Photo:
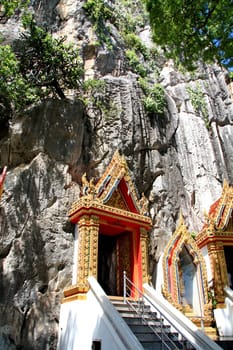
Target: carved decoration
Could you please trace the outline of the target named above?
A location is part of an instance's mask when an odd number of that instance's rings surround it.
[[[149,202],[147,198],[145,196],[143,192],[142,195],[142,196],[139,202],[140,208],[140,212],[142,215],[146,215],[148,214],[148,210]]]
[[[140,242],[141,246],[142,262],[142,277],[143,283],[148,283],[150,279],[149,274],[148,267],[149,263],[148,248],[149,238],[147,233],[145,229],[141,228],[140,231]]]
[[[88,289],[87,279],[89,276],[93,276],[97,278],[97,260],[98,238],[98,234],[99,228],[98,217],[85,215],[79,220],[79,240],[78,263],[79,268],[77,272],[77,284],[79,287],[83,287],[84,291]],[[88,259],[90,255],[93,259]]]
[[[217,302],[217,307],[224,307],[224,302],[225,298],[224,287],[229,284],[227,272],[227,268],[224,250],[224,246],[231,246],[233,251],[233,228],[232,221],[233,199],[233,187],[228,185],[227,181],[224,181],[221,197],[210,207],[209,213],[205,215],[206,219],[206,223],[201,231],[197,236],[197,243],[200,248],[207,246],[210,262],[213,288],[214,290],[214,295]]]
[[[134,203],[137,208],[139,208],[139,205],[136,191],[129,174],[129,170],[126,161],[124,157],[120,155],[118,151],[116,151],[109,165],[106,169],[103,175],[99,181],[96,186],[97,192],[97,196],[105,203],[107,202],[113,192],[117,187],[121,179],[124,178],[126,184],[128,189],[129,193],[131,193],[135,203]]]
[[[201,318],[205,321],[205,326],[210,325],[212,321],[212,305],[208,296],[207,273],[204,259],[196,243],[187,230],[182,215],[181,215],[177,229],[169,241],[165,249],[163,259],[163,277],[164,275],[163,293],[166,299],[192,319],[193,322],[200,324]],[[184,247],[192,259],[193,263],[196,267],[197,280],[199,281],[200,303],[201,317],[197,317],[189,304],[182,304],[182,292],[184,288],[181,266],[180,255],[183,249]]]
[[[82,180],[81,198],[74,202],[69,213],[69,217],[71,222],[79,226],[78,233],[79,231],[78,258],[77,285],[67,288],[64,293],[67,298],[74,298],[73,294],[78,293],[85,294],[88,290],[88,277],[93,276],[97,278],[98,268],[98,235],[103,232],[108,235],[118,235],[116,242],[116,254],[118,270],[116,278],[116,282],[118,293],[122,292],[122,282],[123,270],[126,270],[128,276],[133,275],[138,287],[142,288],[142,282],[148,281],[148,239],[147,234],[150,229],[152,224],[147,212],[148,208],[148,202],[144,195],[140,201],[139,200],[132,181],[130,177],[128,168],[124,157],[117,151],[114,155],[109,165],[101,178],[95,186],[93,178],[89,182],[86,174],[83,175]],[[131,267],[131,260],[135,265]]]
[[[117,208],[128,211],[128,209],[125,203],[119,190],[116,190],[113,194],[112,196],[106,204],[107,205],[111,207]]]
[[[151,219],[148,217],[135,213],[134,213],[120,209],[115,207],[111,207],[103,204],[97,200],[93,200],[91,199],[87,196],[88,197],[83,197],[81,198],[73,204],[71,209],[69,213],[69,215],[71,222],[75,222],[82,212],[84,208],[87,210],[89,210],[97,215],[99,213],[104,212],[106,216],[116,217],[120,215],[123,219],[124,218],[130,222],[132,221],[140,223],[144,226],[149,227],[151,226]]]

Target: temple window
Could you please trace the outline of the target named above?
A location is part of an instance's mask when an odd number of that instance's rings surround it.
[[[186,246],[184,245],[181,252],[179,256],[178,271],[179,269],[179,282],[180,300],[183,307],[186,312],[192,312],[196,315],[201,315],[200,302],[200,298],[198,284],[198,277],[197,275],[198,271],[197,267],[194,263],[193,256],[189,252]]]

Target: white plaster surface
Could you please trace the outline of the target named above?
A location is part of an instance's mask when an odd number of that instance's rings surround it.
[[[225,302],[226,308],[222,309],[216,309],[214,310],[214,314],[216,322],[217,327],[219,332],[219,335],[222,337],[233,337],[233,302],[227,297],[225,300]]]
[[[102,309],[91,291],[88,291],[87,300],[68,302],[61,305],[60,317],[59,332],[58,350],[91,350],[93,340],[101,340],[101,350],[125,350],[126,348],[115,331],[112,325],[104,314]]]
[[[204,258],[206,266],[207,274],[207,279],[209,287],[211,287],[211,282],[213,278],[213,276],[211,270],[210,260],[209,258],[207,246],[203,246],[205,247],[201,248],[201,252]]]

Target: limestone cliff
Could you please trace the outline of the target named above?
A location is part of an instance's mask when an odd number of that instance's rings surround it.
[[[60,301],[64,287],[70,284],[73,258],[73,227],[68,221],[67,213],[72,202],[78,197],[81,174],[86,170],[88,177],[99,177],[108,163],[115,150],[119,149],[125,156],[139,194],[144,192],[149,199],[151,216],[154,224],[151,234],[151,272],[165,244],[175,228],[180,210],[190,231],[198,231],[204,223],[204,212],[219,197],[224,178],[233,184],[232,158],[233,154],[233,105],[225,71],[217,66],[200,66],[195,74],[180,71],[172,62],[167,62],[158,49],[152,61],[146,62],[142,54],[139,61],[146,66],[150,84],[159,83],[164,87],[166,103],[164,113],[147,113],[143,101],[144,96],[138,73],[126,58],[126,46],[117,25],[109,20],[104,31],[111,43],[96,44],[97,37],[90,19],[82,8],[84,1],[43,0],[32,2],[40,22],[47,21],[56,36],[66,35],[68,40],[76,43],[81,49],[85,70],[85,79],[93,78],[105,81],[104,87],[98,96],[106,107],[99,111],[91,108],[87,111],[83,104],[72,95],[65,101],[49,99],[18,116],[11,122],[9,132],[0,139],[0,166],[9,166],[0,207],[0,341],[0,349],[35,349],[40,350],[56,348]],[[15,40],[20,30],[20,22],[14,18],[1,26],[1,31],[9,41]],[[152,47],[148,25],[145,19],[138,27],[137,34],[148,49]],[[113,1],[108,1],[110,8],[118,5]],[[156,63],[156,73],[151,67],[151,63]]]

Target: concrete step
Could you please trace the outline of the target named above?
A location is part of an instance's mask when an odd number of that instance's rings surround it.
[[[140,342],[144,342],[145,341],[150,342],[157,341],[161,341],[161,338],[165,339],[164,340],[165,342],[169,342],[170,340],[175,342],[179,342],[177,335],[170,333],[163,334],[163,337],[161,332],[158,332],[158,334],[155,334],[152,330],[148,331],[148,330],[145,332],[136,332],[138,331],[133,332]]]
[[[138,306],[137,304],[133,305],[133,307],[131,307],[127,304],[114,304],[116,303],[113,304],[118,311],[131,310],[138,310],[140,312],[151,312],[149,306],[144,306],[143,308]]]
[[[123,317],[127,324],[130,325],[145,325],[145,321],[140,317]],[[161,321],[158,319],[146,319],[146,324],[153,327],[153,326],[157,327],[161,327]],[[168,327],[170,330],[170,327],[168,326],[163,325],[163,322],[162,325],[164,327]]]
[[[123,302],[123,300],[115,299],[117,300],[111,300],[116,309],[131,329],[132,331],[141,343],[145,350],[152,350],[169,349],[174,350],[183,348],[183,344],[178,341],[178,333],[172,333],[169,325],[163,325],[163,319],[157,318],[157,313],[151,311],[149,306],[145,305],[140,305],[140,307],[143,311],[143,320],[141,315],[131,308],[128,304]],[[163,346],[161,340],[162,336],[162,332],[165,333],[163,338],[166,343],[170,347]],[[139,304],[133,301],[133,306],[137,309]],[[154,328],[156,332],[155,332],[150,328]],[[173,340],[174,344],[171,342]]]
[[[174,342],[174,344],[166,342],[167,347],[164,345],[163,345],[161,341],[157,341],[155,342],[143,342],[141,343],[144,349],[147,350],[165,350],[171,349],[169,350],[187,349],[183,344],[178,342]]]
[[[144,319],[149,320],[159,320],[159,319],[156,314],[152,313],[142,313],[144,314],[137,313],[133,310],[123,310],[121,311],[117,310],[120,314],[122,317],[137,318],[141,318],[143,316]]]
[[[163,332],[167,335],[171,334],[176,336],[177,338],[178,336],[178,334],[176,333],[171,333],[170,327],[168,326],[163,325],[162,328],[158,326],[154,326],[148,327],[147,325],[139,324],[128,324],[131,329],[133,332],[138,334],[143,333],[143,334],[150,333],[154,332],[160,334]]]

